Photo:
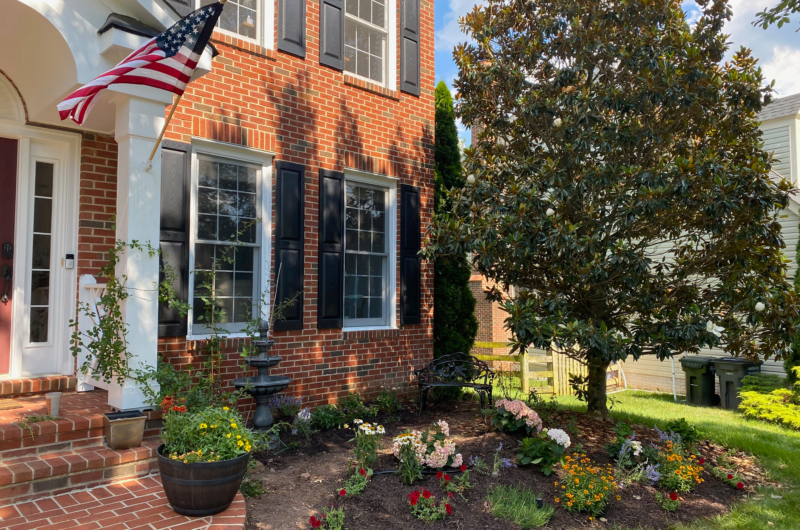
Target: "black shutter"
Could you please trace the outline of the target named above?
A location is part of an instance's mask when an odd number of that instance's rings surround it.
[[[279,50],[304,58],[306,54],[306,0],[278,0],[278,33],[277,46]]]
[[[344,173],[321,169],[320,174],[319,238],[318,293],[318,329],[339,329],[343,327],[344,235]]]
[[[320,63],[334,68],[342,71],[344,67],[344,0],[320,0]]]
[[[401,0],[401,29],[400,33],[401,39],[401,80],[400,87],[402,91],[418,96],[420,95],[420,7],[419,0]]]
[[[298,164],[279,161],[275,163],[277,172],[275,244],[275,274],[279,275],[275,302],[280,303],[303,291],[304,261],[304,188],[305,168]],[[283,320],[276,320],[274,327],[275,331],[292,330],[299,330],[303,328],[303,294],[294,304],[283,311]]]
[[[420,188],[408,185],[401,185],[401,234],[400,249],[401,269],[401,294],[400,298],[401,312],[401,321],[402,325],[419,324],[421,320],[421,275],[419,251],[421,247],[420,224]]]
[[[164,140],[162,144],[161,167],[160,239],[160,258],[162,271],[168,266],[174,275],[172,286],[179,301],[188,302],[189,258],[189,238],[190,196],[191,176],[190,178],[191,145],[172,141]],[[164,304],[160,304],[158,318],[158,337],[178,337],[187,335],[187,317],[180,315],[179,311]],[[161,281],[164,276],[163,271],[160,276]]]

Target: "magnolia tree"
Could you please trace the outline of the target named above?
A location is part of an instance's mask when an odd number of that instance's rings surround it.
[[[503,305],[516,349],[556,347],[588,365],[587,397],[590,414],[607,417],[606,374],[609,363],[654,354],[660,359],[706,347],[723,346],[732,355],[764,358],[784,356],[798,313],[797,300],[788,281],[778,214],[787,202],[788,183],[770,179],[771,156],[763,151],[756,116],[771,95],[749,50],[739,50],[730,63],[720,63],[728,47],[722,25],[731,15],[726,0],[698,1],[704,14],[690,27],[677,0],[492,0],[463,17],[462,27],[474,42],[457,46],[454,55],[459,68],[457,113],[465,125],[481,129],[463,161],[468,185],[450,192],[451,210],[430,230],[427,251],[431,256],[469,252],[476,268],[498,285],[491,297]],[[503,296],[512,285],[516,294],[510,300]]]

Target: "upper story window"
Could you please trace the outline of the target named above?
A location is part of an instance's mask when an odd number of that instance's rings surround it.
[[[345,39],[345,49],[344,70],[380,84],[386,84],[388,67],[389,17],[389,9],[386,5],[392,0],[346,0]]]
[[[264,20],[271,20],[271,13],[265,13],[271,6],[272,2],[261,0],[228,0],[224,6],[222,13],[217,24],[217,29],[229,34],[254,41],[267,47],[272,47],[272,35],[269,29],[272,24],[265,24]],[[219,0],[196,0],[198,7],[212,4]]]

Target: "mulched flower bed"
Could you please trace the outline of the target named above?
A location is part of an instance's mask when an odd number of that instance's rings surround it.
[[[593,527],[666,528],[673,524],[726,513],[733,502],[741,499],[766,480],[763,470],[746,454],[728,452],[717,444],[700,442],[696,454],[705,458],[707,470],[721,457],[735,464],[747,481],[747,487],[742,491],[735,490],[706,471],[703,475],[705,481],[690,493],[680,493],[683,502],[676,512],[668,513],[655,500],[656,488],[635,483],[627,485],[619,493],[622,500],[613,502],[599,520],[589,521],[588,516],[569,514],[554,501],[557,495],[555,485],[562,471],[560,467],[548,478],[536,466],[514,467],[503,470],[498,478],[471,472],[470,481],[475,487],[449,501],[454,512],[443,521],[425,523],[412,516],[408,504],[408,494],[422,486],[441,499],[447,498],[434,475],[429,475],[412,486],[406,486],[393,474],[375,474],[362,495],[354,498],[340,498],[336,493],[348,475],[347,466],[353,448],[353,430],[337,429],[314,434],[311,439],[288,436],[284,442],[300,444],[296,449],[257,455],[257,459],[265,466],[255,476],[263,480],[267,493],[248,502],[248,528],[255,530],[275,530],[287,528],[310,528],[307,519],[327,506],[343,507],[346,515],[345,524],[351,530],[371,528],[392,529],[428,529],[437,527],[469,529],[515,528],[512,523],[491,516],[487,500],[487,491],[493,484],[522,485],[541,495],[545,503],[556,507],[555,513],[546,528],[565,529]],[[451,434],[465,460],[479,455],[491,466],[496,449],[502,444],[501,456],[514,459],[516,444],[523,436],[493,431],[482,417],[477,402],[454,402],[432,405],[420,418],[414,409],[392,414],[394,421],[378,417],[386,429],[380,462],[374,471],[397,469],[397,460],[391,455],[391,439],[407,429],[424,429],[439,418],[449,423]],[[560,412],[549,415],[542,414],[545,426],[563,428],[571,436],[573,447],[580,442],[589,457],[599,464],[612,462],[603,446],[614,440],[613,423],[593,420],[581,413]],[[636,439],[646,443],[660,439],[654,430],[635,424]]]

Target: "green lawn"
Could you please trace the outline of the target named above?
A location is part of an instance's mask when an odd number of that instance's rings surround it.
[[[670,419],[685,418],[716,442],[744,450],[755,455],[768,471],[770,478],[783,485],[782,489],[762,488],[758,491],[757,500],[752,499],[736,504],[732,513],[726,516],[699,521],[692,525],[684,525],[676,528],[703,530],[709,529],[776,530],[800,529],[800,492],[797,488],[800,483],[800,433],[762,422],[747,420],[737,413],[716,408],[703,408],[674,403],[672,396],[631,391],[611,394],[618,402],[610,412],[615,419],[653,426],[662,426]],[[572,397],[562,397],[558,400],[564,407],[576,410],[585,410],[585,406]],[[782,496],[781,500],[772,498],[772,494]]]

